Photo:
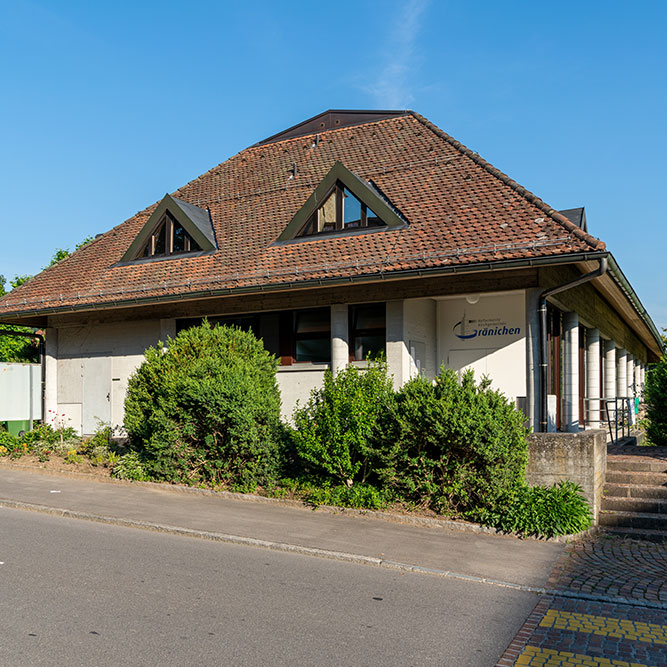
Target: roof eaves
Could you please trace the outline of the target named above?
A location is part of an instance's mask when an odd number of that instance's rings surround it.
[[[656,341],[660,350],[665,353],[665,346],[655,324],[636,293],[611,253],[608,253],[610,272],[630,303],[648,328]]]
[[[487,260],[464,265],[455,264],[432,267],[419,267],[388,271],[383,270],[351,276],[317,277],[296,281],[291,280],[273,283],[261,283],[244,286],[210,287],[189,292],[141,297],[127,295],[123,298],[100,302],[90,301],[74,304],[4,313],[0,309],[0,324],[6,318],[33,317],[52,314],[111,309],[152,303],[185,301],[218,296],[229,296],[263,292],[272,292],[343,284],[377,282],[383,283],[395,280],[433,276],[487,272],[502,270],[567,264],[598,259],[602,256],[606,256],[606,252],[581,252],[568,255],[548,255],[539,257],[510,258],[499,260]]]

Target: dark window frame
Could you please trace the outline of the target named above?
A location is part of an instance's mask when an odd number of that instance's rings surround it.
[[[155,226],[150,235],[147,241],[142,247],[138,255],[135,259],[147,259],[177,256],[199,252],[203,249],[198,244],[187,230],[167,210]],[[184,229],[184,250],[178,250],[174,251],[173,247],[174,243],[174,228],[176,224]],[[165,251],[156,253],[156,242],[164,228],[165,232]]]
[[[357,358],[357,346],[356,342],[358,338],[376,336],[380,336],[384,338],[384,351],[386,356],[386,302],[359,304],[354,304],[349,307],[348,315],[349,329],[349,361],[364,361],[366,356],[362,354],[362,358]],[[384,327],[370,327],[360,328],[356,326],[359,312],[365,308],[384,308]]]
[[[331,309],[328,307],[315,308],[297,309],[290,311],[292,316],[291,339],[291,362],[287,365],[313,363],[319,363],[324,364],[331,363]],[[328,358],[316,361],[304,360],[297,359],[297,343],[301,341],[306,341],[325,340],[329,341],[328,352]],[[311,312],[320,312],[328,316],[328,329],[325,331],[297,332],[299,316]]]
[[[338,233],[348,231],[386,227],[386,223],[378,216],[341,181],[337,181],[323,198],[323,202],[310,216],[295,238],[299,238]],[[345,190],[360,203],[360,218],[359,225],[345,225],[344,216],[344,208]],[[335,198],[335,219],[333,229],[320,229],[320,212],[326,203],[333,194]],[[369,209],[372,214],[371,219],[379,221],[369,224]]]

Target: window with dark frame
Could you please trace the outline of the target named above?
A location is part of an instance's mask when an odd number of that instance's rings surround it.
[[[310,217],[306,223],[296,236],[300,237],[358,229],[386,226],[384,222],[364,203],[359,200],[344,184],[338,181],[323,203]]]
[[[236,326],[262,339],[265,349],[278,358],[284,367],[297,363],[329,363],[331,359],[331,329],[329,308],[317,308],[292,311],[269,312],[239,315],[221,316],[211,316],[207,318],[210,324]],[[192,326],[200,325],[204,318],[177,319],[177,333]]]
[[[165,213],[139,254],[137,258],[161,257],[199,251],[202,249],[199,245],[187,232],[180,223],[175,220],[169,213]]]
[[[295,363],[303,362],[320,363],[327,363],[331,361],[331,320],[329,307],[294,311],[293,318],[293,351],[292,358]]]
[[[547,315],[548,319],[548,346],[549,350],[548,371],[548,380],[549,394],[556,395],[556,427],[558,431],[561,428],[563,372],[563,363],[562,365],[563,353],[562,320],[560,311],[552,306],[548,305]]]
[[[385,353],[386,343],[386,306],[384,302],[350,306],[349,317],[350,360],[360,361],[369,358],[376,358]]]
[[[330,307],[319,308],[220,316],[211,316],[206,318],[211,325],[217,324],[235,326],[252,333],[263,341],[266,350],[278,357],[282,366],[303,363],[331,363],[331,322]],[[374,359],[386,352],[386,304],[382,302],[354,305],[349,306],[349,323],[350,361],[363,361],[370,357]],[[177,333],[192,326],[200,325],[204,318],[177,319],[176,328]]]

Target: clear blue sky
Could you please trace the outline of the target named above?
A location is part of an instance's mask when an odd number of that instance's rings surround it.
[[[585,205],[591,233],[605,240],[658,326],[667,326],[667,302],[664,285],[667,260],[667,216],[664,204],[667,175],[667,4],[661,0],[563,2],[409,0],[306,2],[51,1],[0,0],[0,197],[0,273],[7,277],[40,271],[58,247],[72,248],[81,239],[107,230],[252,143],[329,108],[413,108],[559,210]]]

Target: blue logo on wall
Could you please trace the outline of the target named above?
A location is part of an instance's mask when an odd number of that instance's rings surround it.
[[[453,332],[459,339],[464,340],[472,339],[478,337],[492,337],[499,336],[516,335],[520,334],[520,327],[507,327],[504,323],[479,320],[466,319],[465,313],[463,319],[456,323],[453,328]]]

